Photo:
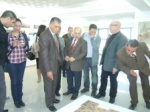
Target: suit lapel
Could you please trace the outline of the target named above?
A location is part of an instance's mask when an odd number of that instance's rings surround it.
[[[128,55],[126,51],[126,47],[124,47],[123,52],[124,55],[122,56],[124,56],[126,61],[132,62],[133,61],[132,57]]]
[[[142,54],[143,54],[140,49],[141,48],[137,48],[136,52],[137,58],[137,63],[139,59],[140,61],[141,59],[140,58],[144,57],[143,56]]]
[[[71,43],[72,45],[73,37],[72,39],[71,37],[70,42],[69,48],[71,48]]]
[[[81,40],[79,39],[81,39],[80,37],[75,45],[74,50],[80,45]]]
[[[51,33],[48,27],[48,31],[50,36],[49,37],[53,42],[54,46],[57,48],[55,41],[52,34]],[[58,39],[57,38],[57,40],[58,40]]]
[[[109,45],[108,44],[108,49],[110,46],[111,48],[113,43],[113,46],[117,46],[114,44],[118,39],[120,34],[120,32],[117,34],[116,35]],[[110,38],[111,38],[111,37],[110,36]]]

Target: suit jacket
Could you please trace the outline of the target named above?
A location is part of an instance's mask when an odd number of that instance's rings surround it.
[[[68,39],[68,34],[65,34],[61,37],[63,38],[65,42],[65,47],[67,43],[67,42],[69,38]]]
[[[7,52],[8,40],[8,34],[7,34],[5,29],[4,28],[4,27],[0,21],[0,65],[4,66],[5,62],[7,58],[7,54],[6,56]]]
[[[79,38],[79,39],[76,44],[74,48],[74,50],[75,51],[71,52],[71,46],[73,39],[74,38],[70,38],[69,40],[68,38],[67,44],[65,48],[65,52],[66,56],[73,57],[75,58],[75,61],[71,62],[67,62],[66,64],[66,68],[69,69],[70,66],[71,71],[82,71],[83,65],[83,59],[87,52],[87,43],[83,38]]]
[[[95,37],[91,39],[92,49],[93,47],[92,52],[93,50],[92,55],[92,66],[97,66],[97,65],[99,61],[99,48],[101,40],[100,36],[98,35],[95,36]],[[85,36],[89,36],[89,33],[84,33],[82,37],[83,37],[84,40],[85,38]]]
[[[147,75],[150,75],[150,72],[149,65],[145,57],[146,54],[150,59],[150,52],[148,48],[144,42],[140,42],[139,46],[136,51],[137,63],[134,59],[133,60],[131,56],[127,55],[126,50],[126,48],[125,47],[121,49],[120,48],[120,52],[119,50],[117,54],[117,59],[118,65],[120,69],[121,70],[127,74],[130,74],[130,70],[132,69],[134,70],[138,70],[142,72]]]
[[[60,44],[61,50],[62,61],[63,59],[64,61],[64,56],[65,52],[64,54],[65,46],[65,42],[63,38],[61,37],[59,37]]]
[[[61,54],[60,56],[61,52],[60,43],[58,37],[57,38],[59,45],[59,52],[55,43],[55,41],[48,27],[44,32],[43,31],[39,38],[40,53],[38,54],[40,54],[39,59],[40,68],[43,72],[44,73],[46,74],[47,72],[52,71],[53,74],[56,74],[57,72],[58,63],[62,63],[61,56],[60,58]]]
[[[108,46],[107,51],[106,49],[105,57],[103,54],[102,56],[100,64],[102,64],[102,60],[103,62],[103,68],[105,71],[109,71],[111,72],[113,68],[117,68],[116,69],[118,68],[117,63],[116,57],[117,53],[120,49],[126,45],[127,41],[126,35],[125,37],[121,32],[118,32],[115,36],[114,38]]]

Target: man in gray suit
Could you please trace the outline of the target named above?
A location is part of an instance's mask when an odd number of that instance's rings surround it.
[[[55,17],[53,17],[50,21],[49,28],[48,28],[41,34],[39,39],[40,51],[39,62],[40,60],[40,69],[41,69],[44,81],[44,85],[45,97],[46,106],[52,111],[56,111],[58,110],[54,107],[54,103],[59,103],[59,100],[55,99],[55,93],[57,82],[58,74],[58,70],[59,64],[63,63],[62,62],[61,57],[60,53],[61,55],[60,43],[58,38],[56,34],[58,33],[59,29],[61,26],[61,20],[59,18]]]
[[[117,85],[118,87],[117,80],[118,72],[119,72],[118,70],[116,57],[117,51],[121,49],[124,45],[125,47],[126,41],[127,43],[127,39],[120,31],[120,29],[121,25],[119,21],[112,21],[110,25],[110,31],[112,34],[108,39],[106,42],[105,46],[103,50],[103,54],[102,55],[100,64],[102,65],[101,80],[101,85],[99,91],[99,92],[96,97],[97,98],[104,97],[106,93],[107,81],[108,75],[110,78],[110,92],[109,94],[110,98],[109,102],[112,103],[116,102],[115,101],[115,99],[117,92]]]
[[[129,81],[129,87],[131,99],[131,106],[130,104],[129,109],[134,110],[138,102],[137,84],[136,83],[138,74],[140,76],[142,88],[143,90],[143,94],[144,100],[148,109],[150,109],[150,87],[149,80],[148,78],[150,74],[150,70],[149,65],[146,59],[145,54],[149,59],[150,57],[150,53],[149,49],[145,43],[143,42],[139,42],[136,40],[129,40],[126,46],[119,50],[117,54],[117,58],[119,69],[126,73]],[[135,72],[138,71],[139,71],[139,73]]]
[[[87,41],[87,46],[88,46],[87,50],[87,54],[85,58],[84,59],[84,68],[83,66],[84,70],[84,87],[81,91],[81,93],[85,93],[85,92],[89,91],[90,80],[89,79],[89,70],[91,70],[92,80],[92,91],[91,96],[95,97],[97,89],[98,80],[98,76],[97,71],[98,73],[98,67],[97,67],[99,59],[99,48],[101,39],[99,35],[96,34],[97,30],[97,26],[95,24],[91,24],[89,27],[89,31],[88,33],[84,33],[82,37],[84,39]]]
[[[73,36],[74,38],[69,39],[66,46],[65,47],[65,52],[66,56],[65,59],[67,63],[66,62],[67,74],[67,79],[68,87],[68,91],[63,94],[64,95],[69,95],[71,92],[72,94],[71,100],[75,100],[77,98],[79,89],[80,89],[81,84],[81,80],[83,64],[83,59],[87,52],[87,43],[82,37],[81,39],[81,35],[82,31],[80,27],[76,27],[74,28],[74,32]]]

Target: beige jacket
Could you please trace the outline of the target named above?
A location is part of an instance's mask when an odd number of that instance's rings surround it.
[[[39,42],[35,42],[32,46],[31,48],[31,52],[35,55],[36,58],[39,58],[39,50],[40,52],[39,46]]]

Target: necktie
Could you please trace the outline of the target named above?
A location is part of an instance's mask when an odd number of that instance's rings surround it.
[[[71,51],[73,51],[75,46],[76,40],[75,38],[71,46]]]
[[[59,52],[59,45],[56,35],[54,35],[55,45],[56,43],[56,45]]]
[[[132,59],[135,59],[133,60],[137,61],[137,56],[134,54],[131,55]]]

